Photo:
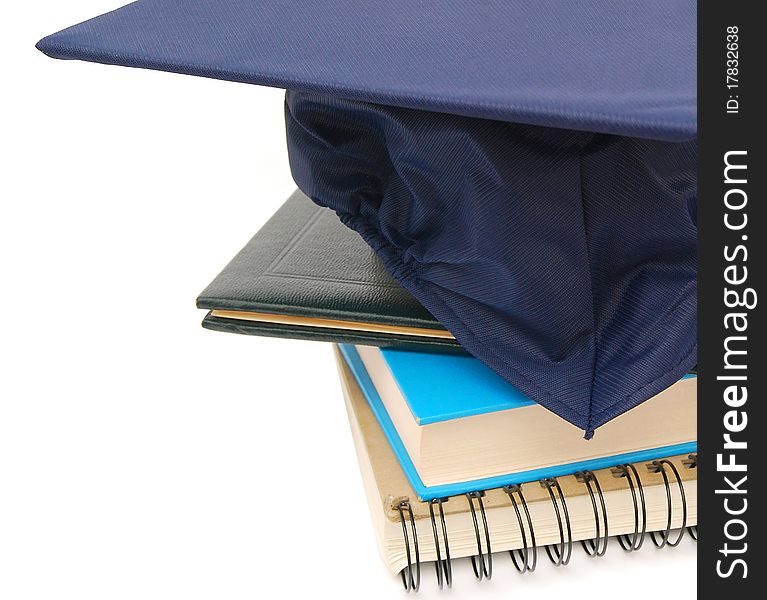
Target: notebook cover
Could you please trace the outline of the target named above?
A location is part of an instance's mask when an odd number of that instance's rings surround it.
[[[477,359],[469,355],[460,355],[405,351],[397,349],[381,349],[381,355],[398,386],[416,422],[422,426],[453,419],[533,405],[533,401]]]
[[[427,500],[533,481],[545,478],[569,475],[582,470],[594,470],[606,468],[620,464],[653,460],[679,454],[687,454],[697,452],[697,442],[692,442],[627,453],[591,460],[576,462],[498,476],[435,486],[424,485],[403,444],[355,348],[349,345],[340,345],[339,349],[381,427],[409,482],[420,499]]]
[[[390,276],[372,249],[353,231],[343,226],[334,213],[313,203],[297,190],[263,227],[199,296],[197,306],[204,309],[264,313],[412,328],[444,330],[434,317]],[[207,329],[244,334],[374,345],[394,345],[411,347],[461,349],[456,340],[448,338],[414,337],[407,335],[269,323],[223,318],[209,313],[202,323]]]

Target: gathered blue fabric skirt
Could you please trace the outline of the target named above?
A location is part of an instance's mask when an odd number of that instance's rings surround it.
[[[290,165],[298,186],[317,203],[335,210],[345,224],[359,232],[383,260],[391,274],[449,329],[464,347],[529,396],[592,435],[596,428],[673,384],[696,364],[696,140],[671,142],[526,125],[379,105],[290,90],[285,98]]]

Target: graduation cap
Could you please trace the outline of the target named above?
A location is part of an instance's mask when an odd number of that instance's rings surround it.
[[[291,169],[298,186],[317,203],[332,208],[374,248],[394,277],[455,335],[464,347],[535,400],[592,435],[595,428],[671,385],[696,364],[696,8],[690,1],[616,2],[607,0],[551,1],[326,0],[142,0],[43,39],[37,47],[52,57],[154,69],[288,89],[285,107]]]

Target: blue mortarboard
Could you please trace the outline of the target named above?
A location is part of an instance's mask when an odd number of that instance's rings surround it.
[[[394,276],[456,336],[463,346],[531,397],[591,434],[595,428],[671,385],[696,363],[696,6],[692,1],[618,2],[603,0],[558,1],[314,0],[143,0],[43,39],[37,46],[49,56],[153,69],[286,88],[286,118],[291,169],[300,188],[316,202],[332,208],[374,248]]]

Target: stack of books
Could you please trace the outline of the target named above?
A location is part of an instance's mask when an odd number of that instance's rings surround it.
[[[534,571],[541,551],[557,565],[567,564],[576,544],[593,557],[605,554],[610,536],[627,552],[642,548],[648,535],[655,546],[676,546],[685,535],[697,536],[696,453],[696,376],[692,373],[649,400],[600,427],[592,440],[585,440],[583,431],[523,395],[512,385],[459,347],[454,338],[390,276],[374,253],[353,231],[344,227],[332,211],[319,207],[297,190],[198,298],[198,306],[209,311],[202,325],[217,331],[329,341],[333,343],[349,419],[381,554],[390,571],[401,574],[406,589],[419,588],[423,563],[434,562],[439,586],[452,585],[452,560],[469,557],[479,579],[492,576],[494,552],[510,551],[513,563],[520,572]]]
[[[479,579],[492,576],[494,552],[509,551],[518,570],[534,571],[542,551],[557,565],[567,564],[577,544],[593,557],[604,554],[613,535],[627,552],[642,548],[646,534],[657,547],[676,546],[686,534],[696,535],[696,377],[688,372],[696,364],[696,98],[695,9],[691,3],[611,3],[606,0],[552,3],[494,1],[473,2],[224,0],[191,4],[185,0],[142,0],[42,39],[37,47],[52,56],[286,88],[284,118],[291,171],[300,191],[294,195],[199,297],[206,328],[239,333],[319,340],[334,343],[350,420],[382,555],[408,589],[419,588],[423,562],[434,561],[439,586],[452,584],[452,561],[468,556]]]

